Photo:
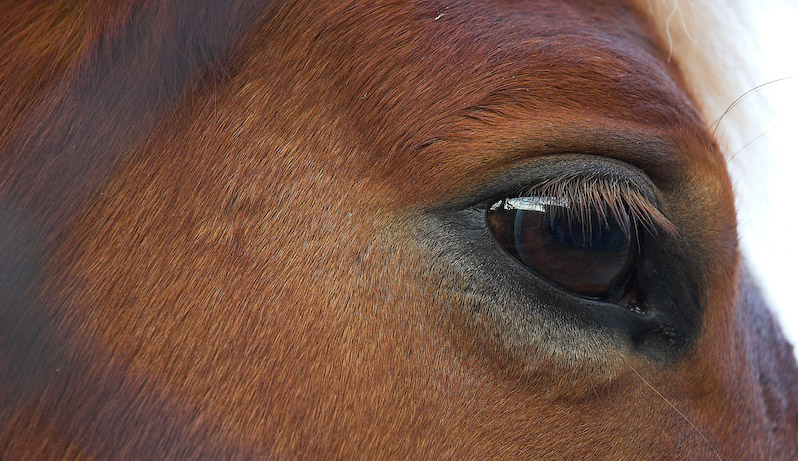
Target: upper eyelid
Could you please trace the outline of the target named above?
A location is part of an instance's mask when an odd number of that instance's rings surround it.
[[[561,182],[566,179],[577,180],[587,185],[604,181],[618,182],[627,186],[641,199],[642,210],[651,209],[640,216],[646,222],[648,217],[655,218],[654,222],[661,221],[666,230],[672,231],[675,227],[660,220],[658,215],[665,215],[663,201],[658,188],[647,174],[638,167],[623,161],[595,154],[573,153],[541,155],[525,161],[496,173],[493,177],[484,182],[470,183],[461,193],[453,195],[430,207],[427,211],[438,211],[470,209],[483,212],[502,198],[515,197],[531,191],[545,183]]]

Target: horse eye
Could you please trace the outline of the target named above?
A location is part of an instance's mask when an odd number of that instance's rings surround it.
[[[629,217],[621,218],[612,213],[598,213],[594,210],[574,213],[568,199],[553,197],[520,197],[501,200],[490,207],[487,213],[488,225],[501,246],[516,259],[534,272],[559,286],[582,296],[593,298],[619,298],[628,284],[637,252],[637,243],[630,227]]]

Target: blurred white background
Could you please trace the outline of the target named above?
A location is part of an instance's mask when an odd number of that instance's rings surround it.
[[[729,163],[730,173],[737,188],[740,232],[743,251],[791,342],[798,345],[798,304],[795,299],[798,288],[798,223],[796,202],[798,198],[798,93],[798,1],[772,0],[765,2],[755,2],[755,14],[753,19],[759,39],[761,83],[771,82],[747,97],[755,101],[751,105],[741,104],[738,110],[765,102],[770,106],[761,115],[765,131],[734,148]]]

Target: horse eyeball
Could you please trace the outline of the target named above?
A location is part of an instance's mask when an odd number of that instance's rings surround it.
[[[576,214],[567,199],[554,197],[518,197],[502,200],[491,206],[487,213],[487,223],[500,245],[512,256],[538,275],[560,287],[585,297],[601,299],[622,297],[630,279],[637,252],[637,244],[628,215],[618,216],[612,213],[581,209]]]

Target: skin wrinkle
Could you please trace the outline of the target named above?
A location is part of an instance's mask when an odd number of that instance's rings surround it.
[[[277,2],[273,5],[150,1],[106,3],[96,0],[75,9],[34,2],[3,5],[0,46],[21,50],[1,57],[4,89],[0,96],[0,116],[11,134],[0,141],[0,214],[2,290],[24,278],[24,289],[4,293],[0,307],[0,457],[197,458],[586,458],[637,459],[642,456],[695,460],[714,456],[707,439],[724,459],[789,459],[796,455],[795,365],[786,343],[745,277],[739,276],[733,195],[722,156],[682,79],[683,59],[674,38],[673,58],[645,15],[620,1],[470,1]],[[511,270],[484,224],[484,216],[468,208],[509,181],[521,184],[543,155],[597,155],[636,168],[651,181],[661,214],[678,232],[657,253],[653,289],[685,302],[686,328],[698,336],[666,354],[658,343],[634,344],[623,317],[615,327],[579,319],[586,304]],[[636,375],[630,366],[702,432],[706,440]],[[589,312],[622,317],[607,304]],[[609,199],[592,184],[593,203]],[[119,103],[93,104],[112,93]],[[469,239],[456,232],[463,229],[485,237]]]

